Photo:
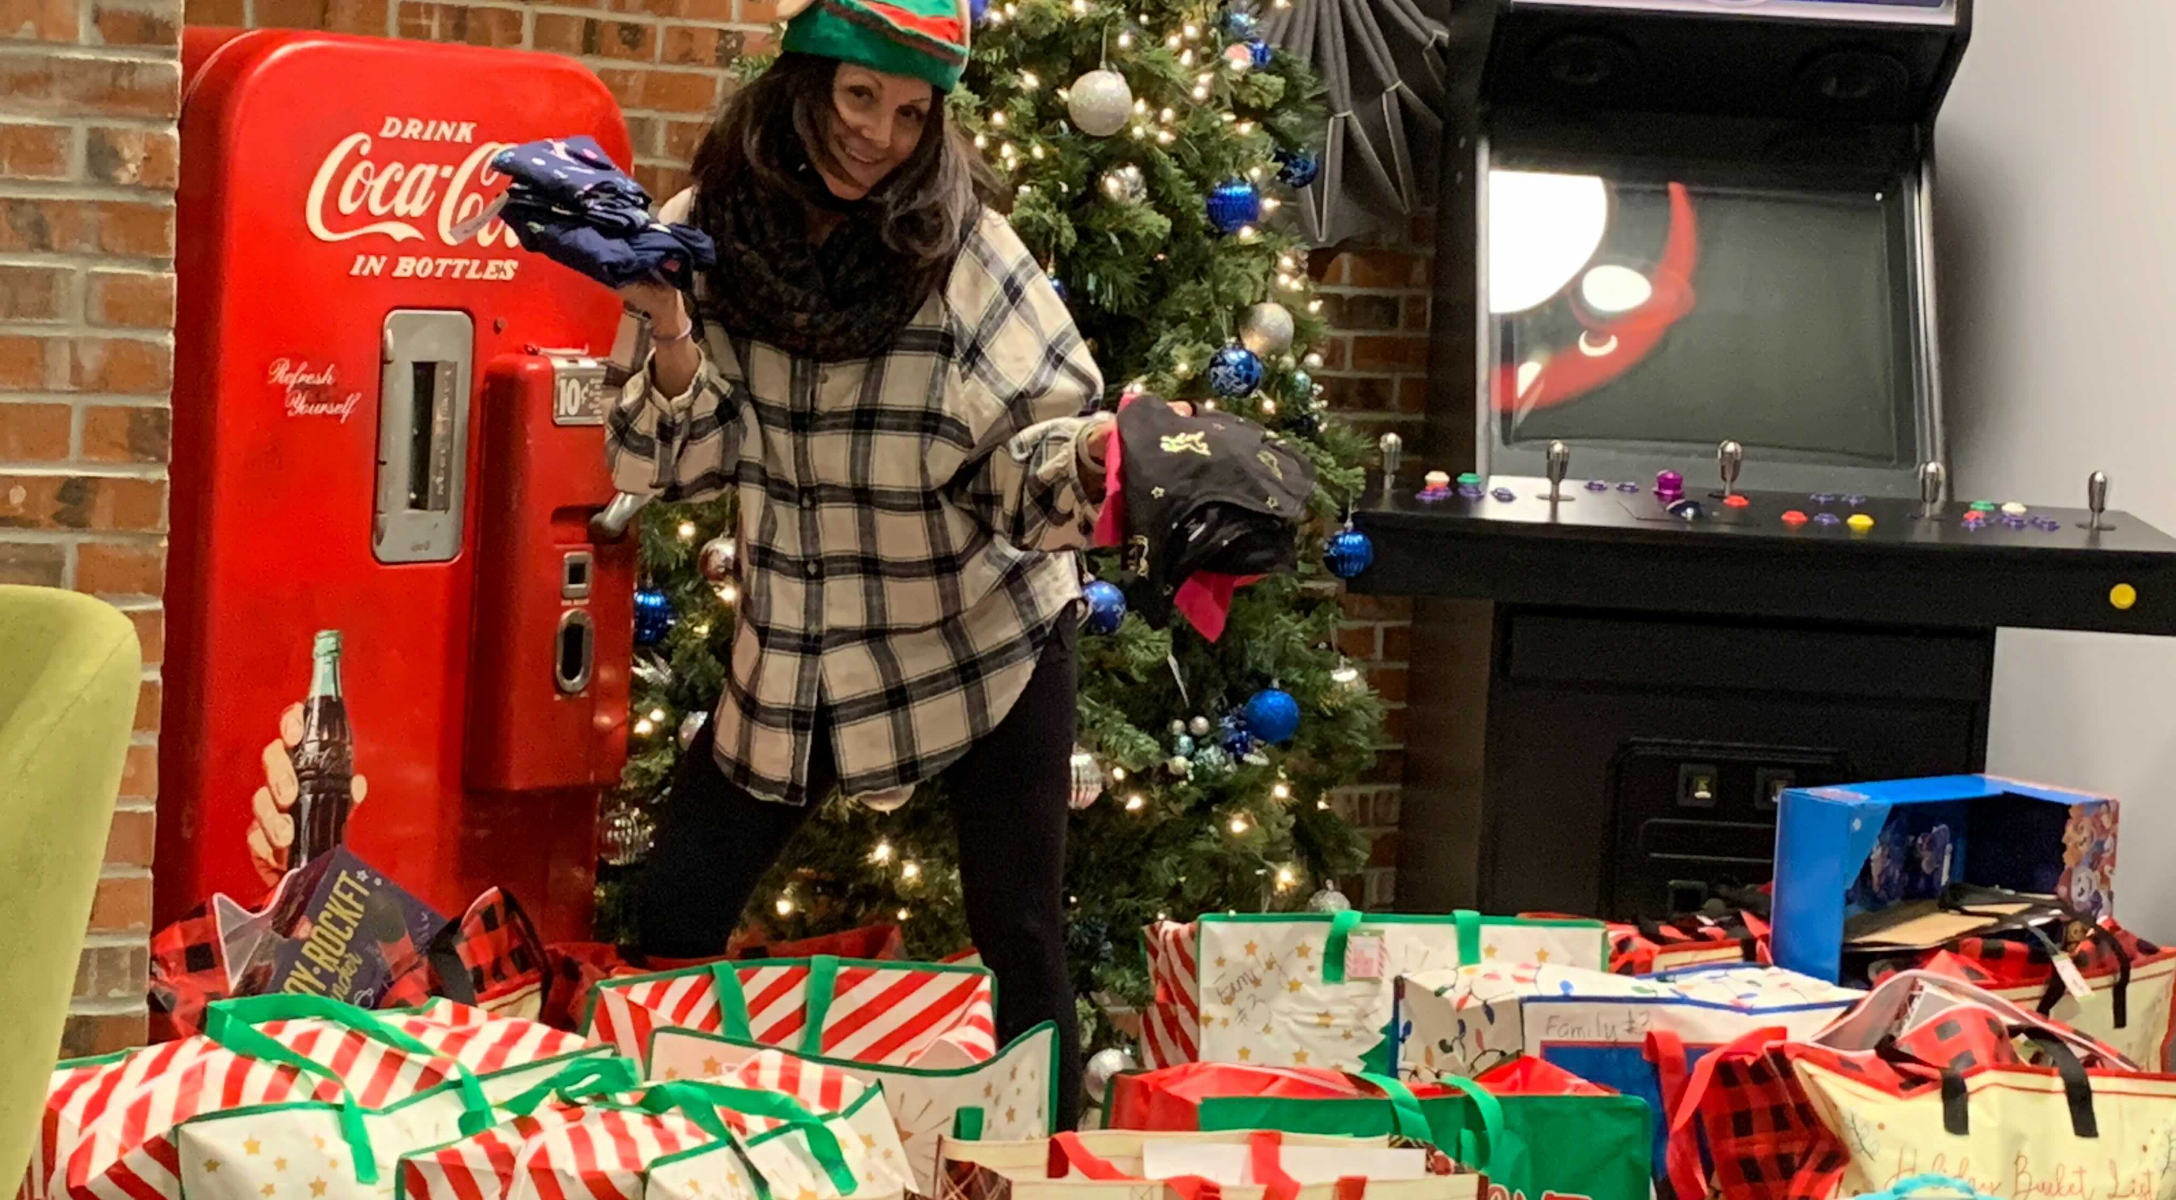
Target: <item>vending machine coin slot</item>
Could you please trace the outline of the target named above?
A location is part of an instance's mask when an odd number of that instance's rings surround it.
[[[453,311],[397,310],[388,315],[383,328],[378,473],[373,531],[373,552],[382,563],[453,561],[461,549],[474,334],[473,322],[467,314]]]
[[[594,556],[589,550],[567,551],[562,558],[561,597],[566,600],[580,600],[588,598],[591,593]]]
[[[554,681],[560,693],[575,696],[588,687],[593,674],[595,642],[593,636],[593,621],[585,609],[568,609],[563,613],[558,630],[558,646],[555,658]]]

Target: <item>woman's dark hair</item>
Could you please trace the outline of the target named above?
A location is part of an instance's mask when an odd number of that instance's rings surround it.
[[[819,166],[844,175],[831,160],[829,131],[836,116],[832,85],[839,60],[803,53],[784,53],[761,75],[741,88],[726,104],[696,152],[691,168],[696,194],[694,218],[698,227],[717,227],[706,215],[706,205],[728,203],[733,181],[754,179],[767,200],[779,204],[806,202],[833,208],[843,207],[816,173]],[[932,105],[918,146],[887,181],[854,206],[873,218],[883,245],[919,268],[934,269],[950,263],[983,206],[1002,207],[1005,194],[994,173],[945,116],[945,95],[932,89]]]

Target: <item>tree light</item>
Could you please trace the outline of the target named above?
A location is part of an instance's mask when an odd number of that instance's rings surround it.
[[[1258,236],[1258,231],[1251,225],[1243,225],[1238,232],[1239,238],[1244,241],[1252,240]]]
[[[1137,793],[1129,796],[1124,803],[1124,810],[1130,812],[1140,812],[1145,806],[1145,797]]]
[[[1302,360],[1302,364],[1311,370],[1323,368],[1324,363],[1323,357],[1319,352],[1309,351]]]
[[[919,879],[920,869],[916,862],[908,861],[901,864],[901,875],[903,879],[910,880]]]
[[[1277,411],[1276,406],[1274,401],[1265,397],[1261,402],[1260,409],[1264,415],[1274,415]]]
[[[1231,833],[1236,835],[1245,833],[1250,826],[1244,814],[1235,814],[1230,820],[1228,826]]]
[[[973,143],[978,150],[985,150],[988,146],[988,141],[987,136],[981,133],[974,134]]]
[[[889,862],[894,855],[894,848],[888,840],[880,840],[869,856],[869,860],[873,863],[882,865]]]
[[[1183,67],[1191,68],[1194,64],[1195,60],[1194,53],[1191,49],[1185,49],[1180,56],[1180,62]]]
[[[1281,802],[1291,799],[1291,791],[1289,785],[1281,780],[1274,784],[1271,790],[1273,798]]]
[[[1311,313],[1321,313],[1324,302],[1318,298],[1309,302],[1307,310]]]
[[[1256,127],[1252,120],[1241,122],[1237,128],[1237,132],[1244,136],[1253,134]]]
[[[1158,132],[1155,139],[1161,144],[1168,145],[1175,142],[1175,134],[1171,131],[1167,129]]]
[[[898,909],[896,915],[897,919],[903,922],[909,919],[911,911],[903,907]]]
[[[1264,197],[1262,203],[1264,210],[1272,213],[1281,207],[1281,202],[1273,197]]]
[[[697,531],[696,526],[690,521],[682,521],[677,528],[678,537],[682,541],[692,540]]]
[[[1144,98],[1138,98],[1134,101],[1133,110],[1137,115],[1146,115],[1149,110],[1148,101]]]
[[[1196,76],[1196,83],[1204,85],[1208,85],[1214,83],[1214,75],[1210,72],[1202,72]]]
[[[1329,801],[1325,798],[1318,798],[1316,809],[1327,811],[1331,807]]]
[[[1167,106],[1162,109],[1159,114],[1159,120],[1165,124],[1170,124],[1175,118],[1175,109]]]
[[[1122,31],[1117,38],[1117,44],[1122,49],[1128,49],[1132,48],[1134,40],[1132,33],[1129,31]]]
[[[1132,127],[1132,135],[1137,140],[1144,139],[1147,135],[1147,127],[1137,124]]]
[[[1001,110],[992,112],[990,116],[990,123],[993,127],[1002,129],[1007,126],[1007,118],[1005,113]]]
[[[1041,160],[1045,158],[1045,151],[1042,145],[1038,143],[1031,148],[1031,157],[1037,160]]]
[[[778,915],[782,917],[791,915],[795,910],[796,905],[790,897],[782,895],[774,902],[774,908]]]
[[[707,637],[710,631],[710,625],[706,622],[696,623],[692,628],[692,632],[698,637]]]
[[[1126,779],[1127,774],[1124,768],[1120,766],[1113,766],[1110,770],[1110,777],[1113,782],[1122,782]]]
[[[1280,867],[1276,874],[1276,886],[1280,891],[1292,888],[1297,882],[1296,876],[1290,867]]]
[[[1188,21],[1182,28],[1183,37],[1189,42],[1198,40],[1201,34],[1199,25]]]
[[[1191,95],[1197,101],[1206,101],[1209,96],[1209,89],[1203,86],[1198,85],[1192,89]]]
[[[1178,35],[1170,35],[1166,40],[1167,49],[1178,50],[1181,45],[1181,41]]]
[[[1259,183],[1266,176],[1266,169],[1260,166],[1257,166],[1250,169],[1248,173],[1249,178]]]
[[[632,731],[639,736],[647,736],[654,731],[655,725],[649,718],[645,717],[636,721]]]
[[[1021,77],[1021,85],[1023,89],[1030,92],[1039,90],[1041,81],[1034,72],[1022,72]]]
[[[666,714],[662,708],[653,708],[649,714],[649,718],[652,722],[661,723],[666,719]]]

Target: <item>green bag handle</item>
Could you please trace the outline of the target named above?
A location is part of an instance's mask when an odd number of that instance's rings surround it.
[[[1337,913],[1333,919],[1325,951],[1323,967],[1325,983],[1346,983],[1346,960],[1350,935],[1363,923],[1364,916],[1359,910],[1347,909]]]
[[[1390,1105],[1396,1134],[1402,1138],[1433,1144],[1434,1136],[1418,1099],[1406,1085],[1393,1077],[1376,1073],[1362,1072],[1350,1076],[1382,1090]]]
[[[980,1141],[985,1123],[984,1109],[980,1106],[963,1106],[955,1112],[951,1136],[956,1140],[965,1141]]]
[[[613,1056],[586,1059],[569,1067],[531,1088],[501,1103],[498,1107],[503,1113],[516,1118],[529,1116],[549,1098],[556,1098],[564,1103],[575,1104],[587,1099],[636,1089],[641,1083],[634,1062]]]
[[[649,1085],[641,1101],[633,1105],[610,1105],[658,1114],[677,1111],[716,1139],[739,1144],[739,1140],[716,1113],[718,1107],[778,1120],[803,1131],[812,1154],[840,1194],[851,1194],[859,1186],[834,1133],[825,1125],[825,1119],[784,1093],[697,1081],[681,1081]]]
[[[459,1128],[470,1137],[496,1122],[476,1076],[463,1065],[365,1011],[325,997],[290,994],[276,994],[217,1001],[207,1009],[204,1035],[215,1043],[246,1056],[282,1064],[337,1085],[340,1090],[339,1123],[360,1183],[370,1185],[378,1182],[378,1168],[361,1109],[341,1074],[288,1048],[255,1026],[276,1020],[321,1019],[405,1052],[452,1066],[458,1078],[463,1107]]]
[[[1458,954],[1458,962],[1462,965],[1474,965],[1481,962],[1480,914],[1473,910],[1457,910],[1453,914]]]
[[[1457,1158],[1478,1171],[1486,1172],[1504,1128],[1504,1114],[1501,1101],[1472,1078],[1453,1075],[1441,1075],[1438,1081],[1455,1087],[1472,1099],[1481,1120],[1481,1129],[1478,1135],[1470,1128],[1461,1129]]]
[[[745,993],[740,980],[736,963],[722,960],[709,968],[714,990],[720,1004],[723,1034],[728,1037],[745,1040],[752,1040],[751,1026]]]
[[[812,1056],[822,1056],[822,1035],[829,1008],[833,1001],[840,959],[836,956],[820,955],[810,958],[805,1005],[805,1020],[801,1041],[800,1053]]]

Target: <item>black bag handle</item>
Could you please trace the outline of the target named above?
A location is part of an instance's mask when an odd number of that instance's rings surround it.
[[[1874,1051],[1880,1059],[1895,1065],[1913,1066],[1936,1075],[1940,1081],[1944,1131],[1954,1136],[1969,1136],[1969,1115],[1968,1090],[1963,1075],[1949,1066],[1931,1063],[1901,1048],[1893,1034],[1882,1037]]]
[[[2029,934],[2033,941],[2029,954],[2047,962],[2052,973],[2036,1008],[2042,1017],[2051,1014],[2068,990],[2059,971],[2055,969],[2056,956],[2065,953],[2038,925],[2039,920],[2059,919],[2084,929],[2088,939],[2106,946],[2118,960],[2118,973],[2113,995],[2114,1023],[2119,1030],[2128,1026],[2128,992],[2134,958],[2114,935],[2084,913],[2058,900],[2028,896],[2006,889],[1966,884],[1953,884],[1944,890],[1940,906],[1964,915],[1988,917],[1996,922],[1992,929],[2015,929]],[[1988,903],[2025,904],[2031,907],[2022,913],[1999,913],[1979,911],[1974,905]]]
[[[2063,1084],[2074,1135],[2082,1139],[2099,1137],[2090,1080],[2086,1069],[2073,1050],[2063,1039],[2044,1029],[2014,1024],[2008,1031],[2011,1036],[2029,1041],[2041,1050],[2053,1064]]]
[[[435,978],[437,994],[457,1003],[474,1006],[477,1000],[476,981],[458,951],[463,921],[457,920],[441,928],[426,947],[426,957]],[[532,920],[510,891],[498,887],[499,898],[516,938],[527,945],[537,973],[540,1010],[547,1012],[552,981],[544,953],[544,943]]]

